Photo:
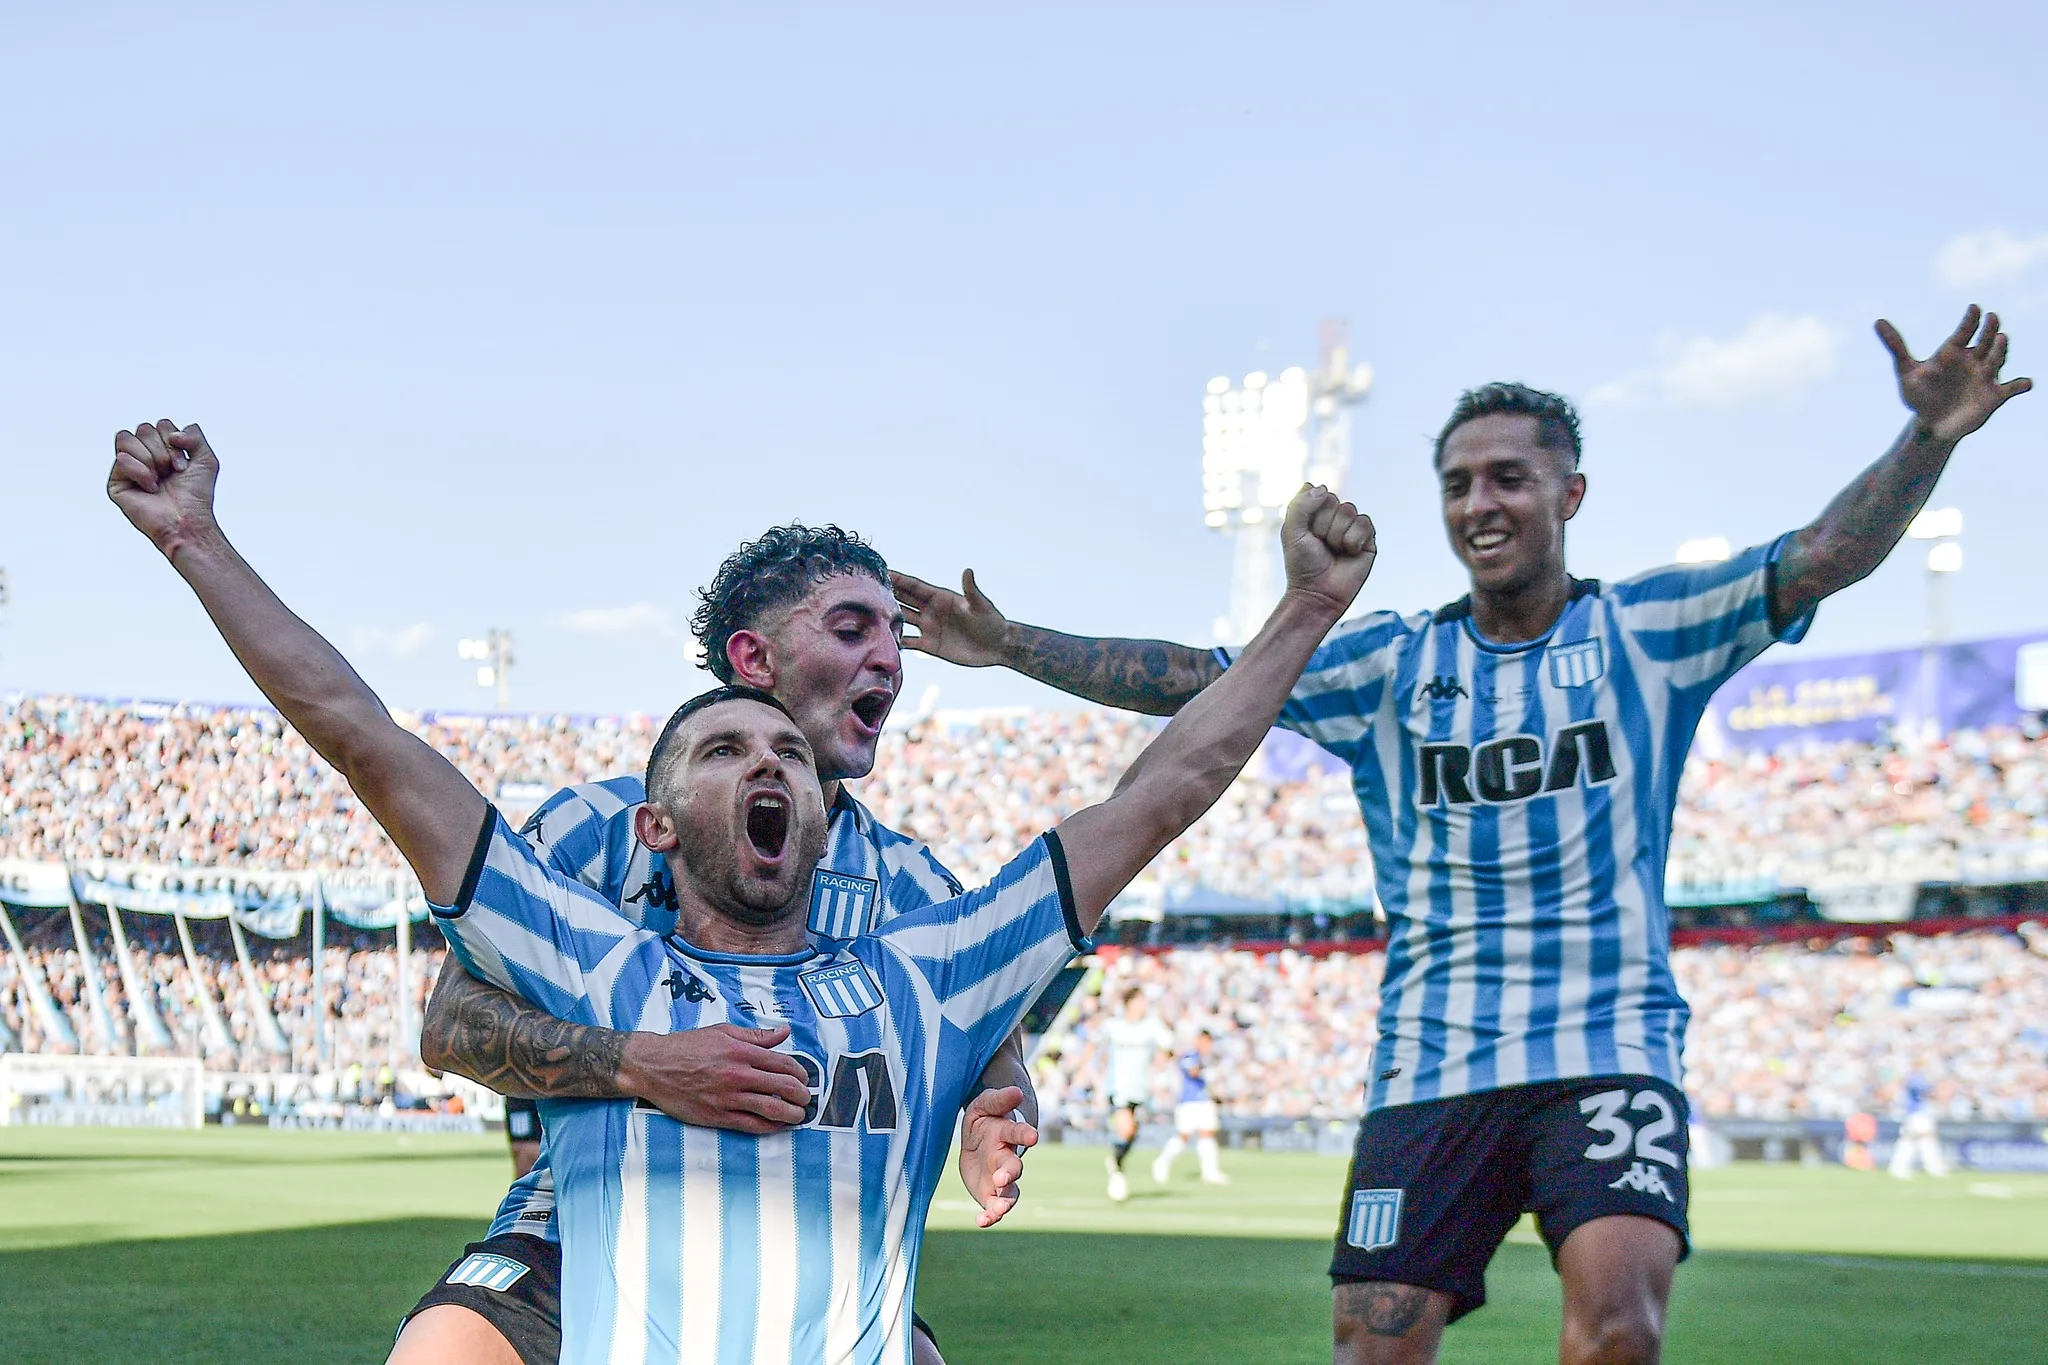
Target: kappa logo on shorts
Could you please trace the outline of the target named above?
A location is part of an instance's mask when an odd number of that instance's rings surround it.
[[[1662,1195],[1669,1203],[1676,1203],[1675,1196],[1658,1168],[1641,1161],[1632,1162],[1628,1171],[1609,1185],[1609,1189],[1627,1189],[1650,1194]]]
[[[490,1253],[473,1253],[464,1258],[446,1278],[447,1284],[473,1286],[497,1292],[507,1291],[529,1272],[529,1266],[507,1257]]]
[[[1355,1191],[1345,1238],[1350,1245],[1369,1252],[1394,1246],[1398,1242],[1401,1209],[1404,1191],[1401,1187]]]
[[[815,870],[808,922],[810,932],[820,937],[831,939],[852,939],[870,932],[878,885],[876,880],[830,872],[821,868]]]

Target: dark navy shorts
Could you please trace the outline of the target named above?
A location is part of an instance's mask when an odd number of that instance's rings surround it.
[[[1568,1234],[1590,1220],[1620,1213],[1654,1218],[1674,1228],[1687,1250],[1688,1105],[1681,1090],[1648,1076],[1606,1076],[1520,1085],[1380,1109],[1362,1121],[1343,1203],[1331,1275],[1336,1284],[1381,1281],[1415,1285],[1453,1295],[1452,1322],[1485,1303],[1484,1271],[1497,1249],[1524,1212],[1533,1212],[1553,1260]]]

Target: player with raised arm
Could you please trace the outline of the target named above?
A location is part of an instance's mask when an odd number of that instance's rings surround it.
[[[561,1103],[548,1133],[563,1233],[564,1361],[907,1361],[912,1348],[908,1315],[924,1218],[953,1125],[972,1084],[1036,995],[1133,877],[1214,802],[1256,748],[1316,646],[1356,595],[1374,559],[1371,523],[1327,492],[1304,489],[1285,521],[1289,590],[1227,678],[1168,725],[1104,802],[1078,812],[1033,842],[985,888],[901,915],[875,932],[821,948],[805,930],[813,873],[826,841],[826,812],[810,744],[780,701],[752,688],[724,687],[684,704],[654,746],[638,834],[667,860],[678,901],[671,935],[634,925],[600,894],[550,868],[452,764],[394,721],[336,651],[278,600],[226,541],[211,513],[218,464],[199,430],[163,423],[119,434],[108,493],[186,579],[251,677],[301,735],[339,771],[403,852],[465,966],[574,1023],[661,1033],[739,1019],[788,1031],[785,1049],[805,1076],[807,1100],[796,1128],[757,1135],[690,1124],[624,1098]]]
[[[829,832],[807,924],[819,942],[858,936],[899,913],[958,895],[961,887],[924,844],[886,828],[853,796],[844,782],[867,774],[901,683],[900,617],[880,554],[839,527],[774,527],[728,556],[701,597],[692,627],[713,673],[723,682],[766,690],[788,708],[810,741],[824,786]],[[430,1001],[422,1031],[422,1059],[500,1089],[544,1099],[633,1098],[685,1121],[758,1133],[798,1120],[805,1097],[799,1066],[776,1048],[784,1033],[729,1023],[666,1035],[617,1031],[560,1020],[450,963]],[[544,1158],[510,1190],[484,1239],[467,1246],[408,1316],[390,1363],[494,1361],[510,1346],[526,1365],[548,1365],[560,1352],[559,1257],[552,1173]],[[593,888],[636,923],[663,933],[673,927],[676,901],[666,866],[633,832],[646,792],[640,774],[566,788],[545,801],[520,832],[552,868]],[[1035,1140],[1036,1100],[1015,1038],[989,1065],[970,1111],[961,1151],[962,1177],[981,1205],[984,1227],[998,1221],[1016,1201],[1022,1149]],[[931,1328],[914,1315],[918,1365],[943,1365]],[[509,1262],[533,1273],[479,1272]]]
[[[1663,875],[1678,781],[1695,728],[1714,689],[1775,640],[1798,640],[1820,601],[1874,571],[1924,504],[1957,444],[2030,381],[2000,381],[2008,340],[1975,306],[1930,357],[1916,361],[1890,323],[1876,324],[1912,418],[1892,446],[1807,526],[1720,563],[1662,569],[1611,585],[1570,575],[1564,533],[1586,494],[1575,413],[1563,398],[1507,383],[1465,393],[1435,443],[1444,527],[1471,580],[1470,595],[1432,613],[1370,613],[1345,624],[1317,652],[1280,720],[1351,764],[1390,930],[1377,1046],[1332,1268],[1338,1361],[1433,1361],[1446,1324],[1483,1303],[1485,1265],[1524,1210],[1534,1211],[1563,1283],[1562,1361],[1655,1361],[1675,1266],[1686,1250],[1686,1104],[1678,1084],[1687,1011],[1670,973]],[[967,573],[960,595],[899,575],[896,591],[916,632],[905,645],[969,666],[1003,665],[1088,699],[1170,715],[1228,677],[1242,656],[1151,641],[1083,639],[1006,621]]]

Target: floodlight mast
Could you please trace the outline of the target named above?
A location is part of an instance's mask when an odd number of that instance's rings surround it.
[[[1314,374],[1293,366],[1274,376],[1255,371],[1236,386],[1225,376],[1210,380],[1204,400],[1203,471],[1205,525],[1235,538],[1235,548],[1229,612],[1214,623],[1218,643],[1237,646],[1248,642],[1280,596],[1278,534],[1285,507],[1303,482],[1321,484],[1341,493],[1349,462],[1350,407],[1364,400],[1373,382],[1370,365],[1351,363],[1346,323],[1330,318],[1321,325],[1320,365]]]

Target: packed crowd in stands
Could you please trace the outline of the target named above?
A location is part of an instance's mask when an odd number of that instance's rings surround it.
[[[1944,738],[1892,746],[1845,742],[1710,761],[1695,755],[1687,770],[1675,821],[1667,880],[1678,885],[1711,886],[1759,879],[1799,888],[1926,882],[2024,882],[2048,880],[2048,739],[2003,729],[1959,732]]]
[[[1682,949],[1676,961],[1696,1012],[1691,1059],[1698,1101],[1707,1114],[1789,1118],[1892,1106],[1908,1076],[1922,1075],[1948,1114],[2048,1117],[2043,1038],[2048,982],[2041,957],[2012,936],[1980,935],[1827,949]],[[333,772],[267,708],[134,705],[41,695],[0,700],[0,858],[263,869],[399,869],[396,852]],[[1908,745],[1839,745],[1689,764],[1671,853],[1673,882],[1710,885],[1769,877],[1786,886],[1996,876],[2048,881],[2048,740],[1997,730]],[[886,737],[877,771],[856,788],[883,821],[929,840],[942,861],[971,885],[1072,809],[1103,797],[1157,729],[1147,718],[1086,709],[948,714],[923,719]],[[1378,953],[1257,955],[1210,948],[1116,959],[1110,980],[1142,986],[1182,1036],[1208,1027],[1217,1037],[1219,1085],[1241,1113],[1336,1118],[1357,1112],[1377,999]],[[1168,848],[1131,894],[1172,903],[1196,890],[1304,906],[1368,903],[1371,859],[1345,776],[1332,768],[1281,781],[1256,761],[1203,822]],[[130,928],[155,1009],[182,1052],[243,1071],[312,1064],[312,976],[306,955],[255,941],[256,971],[284,1050],[251,1006],[238,962],[223,943],[201,952],[196,982],[176,941],[135,915]],[[418,716],[407,721],[515,815],[557,786],[639,770],[656,727],[646,718]],[[404,1012],[389,935],[327,950],[331,1064],[376,1066],[405,1049],[440,960],[437,950],[413,955]],[[68,931],[35,935],[29,949],[87,1051],[102,1036]],[[1053,1102],[1083,1116],[1100,1101],[1087,1001],[1044,1076]],[[12,953],[0,954],[0,1018],[20,1046],[48,1047]],[[95,953],[117,1049],[133,1048],[123,986],[103,920],[94,919]],[[210,998],[232,1045],[222,1049],[201,1002]]]
[[[1673,950],[1675,973],[1693,1011],[1686,1056],[1687,1088],[1699,1113],[1710,1118],[1833,1119],[1859,1112],[1900,1113],[1908,1080],[1919,1079],[1939,1115],[1949,1119],[2048,1120],[2048,926],[2027,925],[2020,934],[1997,932],[1845,940],[1831,947],[1690,947]],[[1182,1052],[1205,1030],[1217,1044],[1204,1073],[1229,1114],[1338,1121],[1361,1112],[1384,960],[1380,953],[1247,952],[1204,947],[1116,955],[1101,975],[1100,994],[1083,995],[1040,1056],[1041,1104],[1069,1122],[1099,1122],[1103,1114],[1106,1055],[1099,1027],[1133,986],[1145,993],[1151,1015],[1169,1028]],[[1156,1104],[1163,1113],[1173,1103],[1176,1072],[1164,1054],[1155,1069]]]
[[[256,1003],[232,948],[222,945],[214,953],[195,947],[196,978],[172,933],[144,926],[140,915],[125,918],[132,964],[144,997],[142,1014],[160,1021],[168,1040],[152,1046],[129,998],[111,935],[88,932],[105,1012],[95,1009],[87,971],[68,929],[60,923],[61,943],[26,943],[24,948],[75,1041],[68,1045],[46,1025],[12,952],[0,952],[0,1023],[22,1052],[190,1056],[204,1059],[209,1069],[251,1072],[378,1071],[413,1054],[419,1019],[445,954],[439,946],[407,955],[407,989],[401,993],[397,951],[360,936],[353,944],[324,949],[325,1055],[316,1054],[312,962],[306,950],[252,943],[250,965],[262,1003]],[[398,1006],[403,997],[411,999],[403,1020]]]

